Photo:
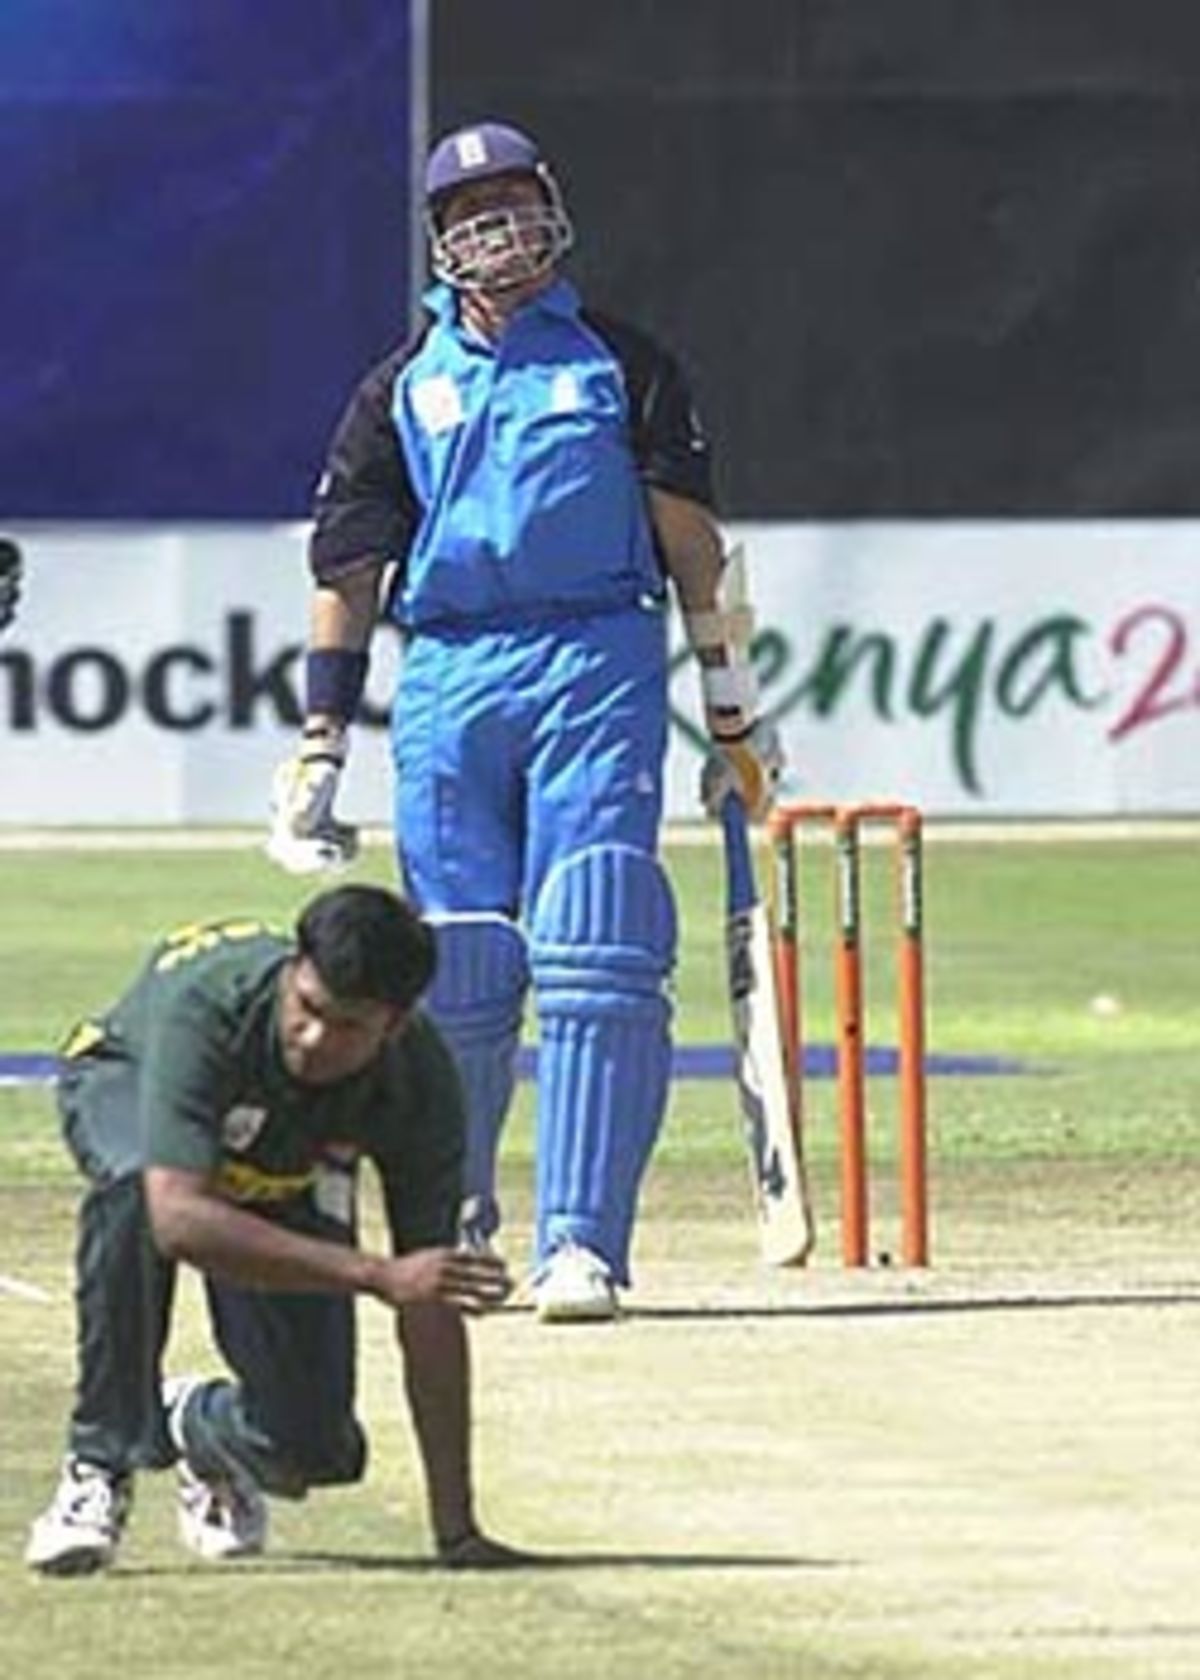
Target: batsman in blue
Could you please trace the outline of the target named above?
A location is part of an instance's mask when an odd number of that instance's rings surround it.
[[[359,383],[334,434],[315,504],[304,733],[299,751],[275,775],[270,853],[296,871],[345,865],[357,838],[334,808],[379,614],[401,627],[404,656],[392,713],[397,860],[405,889],[436,928],[440,966],[428,1003],[455,1053],[469,1108],[462,1222],[472,1242],[491,1244],[500,1224],[495,1170],[529,992],[538,1024],[536,1215],[532,1277],[538,1316],[547,1323],[614,1319],[627,1286],[637,1199],[665,1111],[671,1059],[669,981],[677,955],[676,907],[659,854],[668,723],[667,609],[673,588],[698,665],[711,746],[701,794],[712,815],[732,789],[756,817],[765,813],[782,762],[776,733],[759,718],[745,602],[735,597],[714,509],[710,450],[679,362],[642,330],[587,307],[561,268],[574,236],[556,176],[533,138],[505,123],[487,121],[450,133],[433,148],[425,172],[426,214],[433,277],[420,330]]]

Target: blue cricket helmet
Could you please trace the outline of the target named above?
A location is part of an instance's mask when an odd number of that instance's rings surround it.
[[[454,130],[438,141],[429,155],[425,175],[425,219],[430,240],[432,271],[441,279],[458,289],[500,290],[535,278],[553,268],[573,244],[573,231],[555,176],[536,142],[520,129],[505,123],[489,120]],[[538,184],[544,202],[541,207],[495,206],[445,227],[443,211],[455,192],[467,186],[503,176],[527,176]]]

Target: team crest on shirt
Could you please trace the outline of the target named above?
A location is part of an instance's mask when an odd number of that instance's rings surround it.
[[[222,1142],[231,1152],[244,1152],[251,1147],[267,1122],[268,1109],[252,1105],[234,1105],[224,1116],[221,1125]]]
[[[464,415],[462,398],[454,379],[446,374],[438,374],[417,381],[412,385],[411,400],[417,417],[422,426],[429,434],[434,435],[450,430],[462,422]]]
[[[581,393],[578,379],[572,371],[564,369],[557,372],[552,383],[550,407],[553,413],[575,413],[581,408]]]

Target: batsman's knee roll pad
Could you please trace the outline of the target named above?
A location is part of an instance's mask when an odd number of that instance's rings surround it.
[[[464,1042],[491,1041],[499,1035],[518,1029],[529,977],[526,943],[522,932],[512,920],[498,913],[433,913],[426,917],[434,932],[437,946],[437,966],[434,981],[424,997],[427,1009],[445,1030]]]
[[[500,1132],[512,1096],[524,1000],[530,979],[524,934],[509,918],[493,913],[430,914],[437,943],[438,960],[434,982],[424,997],[425,1007],[441,1029],[454,1054],[465,1093],[468,1116],[467,1154],[464,1172],[464,1202],[476,1204],[468,1218],[478,1235],[490,1236],[499,1222],[494,1199],[495,1156]]]
[[[598,1249],[622,1282],[626,1278],[628,1245],[637,1190],[665,1108],[670,1062],[668,981],[677,949],[677,920],[672,890],[662,867],[652,855],[623,845],[602,845],[566,858],[549,874],[535,907],[531,928],[531,953],[541,1035],[539,1050],[539,1246],[544,1253],[566,1237]]]
[[[563,994],[582,990],[603,1009],[610,1001],[616,1013],[624,1011],[628,999],[655,998],[665,1003],[664,984],[674,964],[678,936],[674,897],[666,874],[654,856],[628,846],[613,844],[590,847],[560,862],[549,874],[534,909],[531,931],[532,963],[540,1007],[558,1008]]]

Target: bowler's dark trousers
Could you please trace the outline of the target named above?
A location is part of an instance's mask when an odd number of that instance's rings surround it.
[[[154,1247],[144,1197],[135,1072],[129,1064],[100,1054],[65,1063],[57,1091],[65,1138],[88,1184],[79,1209],[76,1279],[78,1379],[68,1439],[69,1452],[117,1472],[169,1465],[179,1455],[169,1437],[160,1396],[161,1364],[170,1328],[177,1268]],[[237,1381],[217,1380],[198,1387],[188,1405],[184,1429],[189,1461],[202,1476],[245,1472],[270,1493],[299,1498],[309,1486],[356,1481],[366,1465],[366,1442],[354,1414],[356,1347],[353,1302],[346,1296],[248,1290],[205,1275],[204,1285],[213,1334]],[[270,1207],[271,1220],[328,1240],[354,1241],[353,1227],[333,1222],[304,1197]]]

